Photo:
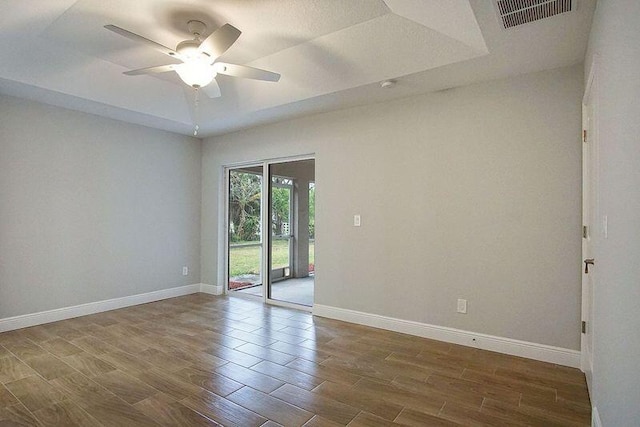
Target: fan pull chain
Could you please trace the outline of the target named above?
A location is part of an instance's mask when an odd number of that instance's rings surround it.
[[[199,96],[199,89],[195,87],[194,106],[194,129],[193,136],[197,136],[198,135],[199,125],[198,126],[199,120],[199,105],[200,101]]]

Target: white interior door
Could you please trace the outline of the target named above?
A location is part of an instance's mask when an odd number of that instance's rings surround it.
[[[606,223],[601,230],[597,230],[598,206],[597,181],[597,165],[598,143],[596,123],[595,67],[592,67],[583,102],[583,217],[583,226],[582,253],[583,257],[582,288],[582,322],[581,349],[581,361],[582,369],[585,373],[590,393],[593,364],[593,309],[594,301],[593,294],[596,283],[594,251],[594,238],[598,232],[606,233]]]

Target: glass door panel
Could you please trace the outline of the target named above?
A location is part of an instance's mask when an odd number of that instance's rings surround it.
[[[228,291],[259,296],[263,297],[262,256],[263,251],[262,236],[262,166],[256,166],[229,170],[228,209],[228,275]]]
[[[269,164],[268,193],[270,197],[269,210],[270,227],[268,248],[269,280],[267,299],[308,306],[313,306],[314,273],[315,201],[315,163],[313,159]]]

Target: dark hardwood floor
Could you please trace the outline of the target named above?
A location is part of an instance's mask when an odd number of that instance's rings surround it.
[[[312,316],[305,312],[270,306],[244,299],[196,294],[0,334],[0,425],[117,426],[159,425],[174,426],[223,425],[228,426],[409,426],[486,425],[590,426],[590,404],[583,375],[579,370]]]

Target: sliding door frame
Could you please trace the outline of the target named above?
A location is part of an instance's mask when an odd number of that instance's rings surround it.
[[[229,243],[229,214],[230,210],[229,201],[230,170],[237,169],[262,166],[263,172],[261,195],[262,204],[261,209],[261,239],[262,243],[261,276],[263,291],[262,299],[263,303],[311,312],[313,307],[271,299],[269,295],[269,290],[271,278],[270,258],[271,250],[271,217],[270,170],[270,166],[276,164],[306,160],[316,160],[315,152],[310,154],[274,158],[258,161],[242,162],[223,165],[224,180],[223,184],[224,202],[224,250],[222,256],[224,270],[224,282],[223,291],[225,295],[229,295],[229,260],[230,256]],[[256,299],[253,296],[234,291],[233,296]]]

